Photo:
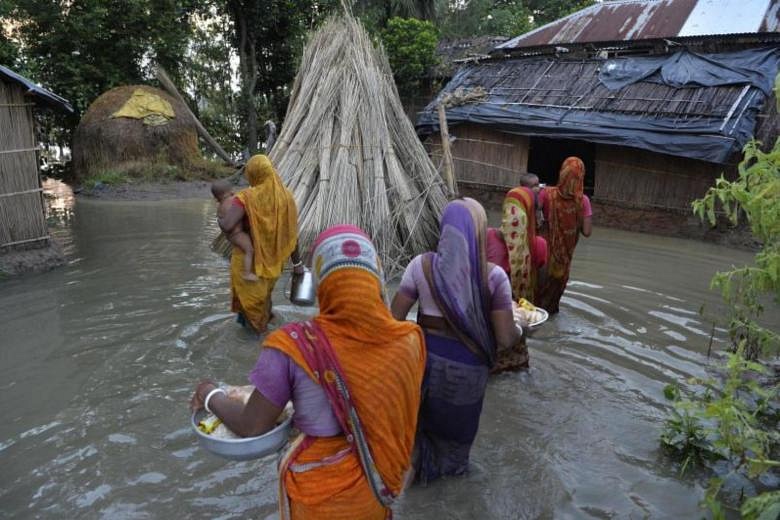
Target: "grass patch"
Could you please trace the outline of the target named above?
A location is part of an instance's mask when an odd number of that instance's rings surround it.
[[[82,181],[84,187],[91,190],[102,185],[112,186],[124,184],[151,182],[167,183],[174,182],[208,180],[225,177],[234,173],[235,169],[218,162],[205,159],[201,159],[186,167],[167,163],[162,161],[146,162],[137,161],[121,163],[111,168],[99,171],[89,176]]]

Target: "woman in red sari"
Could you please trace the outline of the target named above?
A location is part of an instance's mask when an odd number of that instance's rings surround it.
[[[572,258],[580,234],[586,237],[590,236],[592,228],[591,218],[592,212],[589,199],[583,194],[585,169],[583,161],[576,157],[569,157],[562,164],[557,185],[545,188],[540,195],[540,202],[547,222],[546,236],[549,247],[549,256],[546,275],[538,282],[534,304],[543,308],[552,314],[559,312],[559,303],[568,282]]]

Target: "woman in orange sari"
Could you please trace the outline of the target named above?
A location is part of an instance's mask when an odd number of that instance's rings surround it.
[[[295,409],[294,424],[303,433],[292,445],[280,464],[280,509],[282,518],[303,519],[385,519],[391,516],[390,503],[404,488],[411,462],[425,362],[425,348],[421,329],[415,324],[394,320],[384,302],[382,276],[376,252],[369,238],[355,226],[339,226],[326,231],[315,241],[313,259],[320,313],[312,321],[287,325],[268,336],[250,378],[255,388],[246,405],[230,399],[210,382],[200,383],[192,400],[192,408],[199,409],[210,394],[208,406],[233,431],[243,436],[258,435],[269,430],[287,402],[291,399]]]
[[[568,282],[572,258],[580,234],[586,237],[590,236],[592,228],[591,220],[592,212],[589,199],[583,192],[585,169],[584,163],[578,157],[569,157],[562,164],[557,185],[545,188],[540,195],[540,201],[547,223],[547,241],[549,245],[549,257],[546,275],[537,286],[535,304],[545,309],[551,314],[559,312],[559,303]]]
[[[232,301],[231,310],[239,314],[239,322],[248,325],[257,332],[264,332],[271,317],[271,295],[288,257],[293,261],[296,275],[304,271],[297,250],[297,209],[292,195],[284,186],[269,159],[264,155],[255,155],[246,163],[245,174],[251,186],[237,194],[231,207],[218,222],[221,229],[228,232],[243,220],[252,240],[254,248],[254,272],[259,280],[252,281],[242,277],[244,253],[240,248],[233,248],[231,260],[231,279]]]

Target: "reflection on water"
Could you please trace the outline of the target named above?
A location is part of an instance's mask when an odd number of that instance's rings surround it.
[[[195,381],[204,376],[242,383],[257,356],[258,339],[237,326],[228,311],[227,263],[208,250],[215,231],[211,201],[147,202],[74,201],[52,208],[63,224],[56,234],[67,239],[68,267],[45,274],[0,283],[0,406],[1,516],[61,518],[165,518],[170,517],[275,518],[276,490],[275,457],[240,463],[223,461],[200,451],[188,427],[187,401]],[[704,244],[599,229],[577,249],[571,286],[562,303],[562,311],[530,340],[533,370],[526,374],[503,374],[490,382],[470,475],[407,491],[398,507],[398,517],[415,519],[462,518],[683,518],[696,516],[703,490],[696,481],[679,479],[678,469],[661,454],[656,437],[665,413],[664,384],[703,374],[711,328],[696,312],[703,301],[716,309],[718,298],[706,288],[713,271],[748,261],[751,255]],[[304,310],[286,303],[284,278],[277,286],[276,311],[282,320],[299,319]]]
[[[47,212],[47,216],[52,217],[61,221],[69,221],[72,217],[75,204],[75,199],[73,191],[71,187],[65,183],[56,179],[46,178],[42,183],[44,197],[46,201]]]

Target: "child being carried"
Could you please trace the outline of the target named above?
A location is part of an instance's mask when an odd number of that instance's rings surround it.
[[[253,273],[254,253],[254,247],[250,236],[244,228],[244,221],[243,219],[225,234],[232,245],[242,250],[244,254],[242,278],[247,281],[257,281],[258,277]],[[218,180],[211,184],[211,191],[218,204],[217,215],[221,218],[225,215],[235,199],[231,184],[225,180]]]

